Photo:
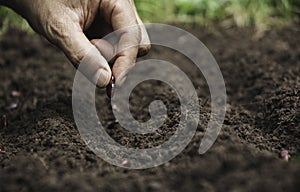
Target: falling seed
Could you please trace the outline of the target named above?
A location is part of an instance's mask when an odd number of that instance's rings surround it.
[[[115,82],[114,76],[112,76],[110,82],[106,88],[107,96],[110,98],[112,98],[114,94]]]
[[[2,126],[3,128],[7,128],[7,123],[8,125],[7,121],[7,119],[6,115],[3,115],[2,118]]]
[[[281,159],[283,159],[285,161],[289,161],[290,156],[288,151],[286,150],[282,150],[284,151],[281,151],[280,155]]]
[[[14,97],[20,97],[21,96],[21,92],[15,90],[11,92],[11,96]]]

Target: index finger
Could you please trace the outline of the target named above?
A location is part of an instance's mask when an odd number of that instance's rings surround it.
[[[111,24],[114,30],[117,34],[119,38],[118,44],[116,48],[116,53],[117,53],[115,62],[113,66],[112,71],[116,81],[116,85],[121,85],[124,81],[126,75],[135,64],[138,51],[138,46],[141,40],[141,30],[139,25],[138,25],[136,16],[134,11],[129,1],[120,0],[112,1],[107,0],[103,2],[102,1],[101,10],[105,12],[104,16]]]

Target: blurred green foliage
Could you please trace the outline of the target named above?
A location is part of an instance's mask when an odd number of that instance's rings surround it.
[[[0,6],[0,36],[10,27],[14,27],[28,32],[31,33],[32,31],[27,21],[10,9],[6,7],[2,6]]]
[[[236,25],[240,27],[245,26],[268,27],[287,22],[299,20],[300,9],[300,0],[135,0],[136,5],[140,15],[145,22],[174,22],[195,23],[201,25],[210,25],[215,23],[225,25]],[[8,8],[0,6],[0,35],[10,26],[20,28],[27,31],[31,31],[27,22]]]
[[[137,8],[141,16],[145,21],[154,22],[160,21],[167,22],[185,22],[196,23],[202,25],[208,25],[214,23],[219,23],[227,25],[234,24],[238,26],[248,26],[252,25],[257,27],[268,26],[294,21],[299,19],[299,0],[135,0]]]

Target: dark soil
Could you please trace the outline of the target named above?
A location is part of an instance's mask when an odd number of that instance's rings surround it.
[[[198,130],[193,140],[181,154],[167,164],[147,170],[127,170],[110,165],[95,155],[83,142],[74,123],[72,111],[72,85],[75,71],[60,52],[40,37],[26,34],[17,30],[11,30],[0,40],[0,115],[6,115],[8,122],[7,128],[0,124],[0,191],[145,191],[298,191],[300,174],[300,42],[298,26],[289,26],[267,32],[262,39],[254,39],[255,30],[251,29],[205,29],[196,27],[187,29],[197,36],[211,51],[219,64],[225,79],[228,97],[227,114],[221,133],[213,147],[205,155],[199,155],[197,151],[210,115],[210,98],[206,83],[200,72],[182,55],[171,50],[155,46],[146,58],[164,59],[178,65],[192,80],[197,90],[201,103],[201,112]],[[158,145],[172,135],[176,127],[180,113],[178,100],[170,87],[155,81],[149,81],[138,86],[131,95],[131,112],[136,119],[143,121],[149,119],[148,106],[153,99],[162,99],[168,107],[168,119],[157,134],[149,134],[147,137],[128,133],[116,122],[112,114],[111,107],[104,90],[97,91],[97,106],[103,106],[98,111],[100,119],[107,128],[107,132],[121,144],[133,147],[147,148]],[[279,152],[284,149],[288,150],[292,159],[287,163],[279,158]],[[13,90],[22,93],[19,97],[12,97]]]

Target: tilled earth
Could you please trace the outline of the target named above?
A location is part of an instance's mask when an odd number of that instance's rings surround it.
[[[144,59],[154,58],[167,60],[181,68],[192,81],[198,93],[201,109],[198,128],[193,140],[182,153],[168,163],[158,167],[144,170],[128,170],[111,165],[95,155],[85,144],[81,138],[74,122],[72,110],[72,85],[75,71],[65,58],[61,52],[37,35],[30,35],[11,29],[0,41],[0,115],[7,118],[7,126],[0,124],[0,191],[134,191],[297,191],[300,187],[300,69],[300,51],[299,26],[287,26],[279,29],[269,31],[260,39],[254,38],[255,32],[252,28],[238,29],[234,28],[226,29],[217,28],[209,29],[190,27],[185,28],[199,38],[210,50],[219,64],[225,80],[228,99],[226,118],[221,132],[214,146],[205,155],[199,155],[197,151],[210,116],[210,97],[206,82],[202,75],[189,60],[179,53],[162,47],[154,46],[151,52]],[[127,132],[118,124],[113,115],[110,104],[103,89],[97,91],[96,100],[98,115],[105,126],[109,135],[121,144],[129,147],[148,148],[159,145],[171,137],[176,129],[180,114],[180,103],[171,87],[156,81],[148,81],[137,86],[131,96],[131,111],[134,118],[143,121],[149,120],[148,107],[151,101],[159,99],[165,103],[168,109],[168,115],[164,125],[155,133],[144,136]],[[291,157],[289,162],[284,161],[278,157],[282,150],[288,150]]]

